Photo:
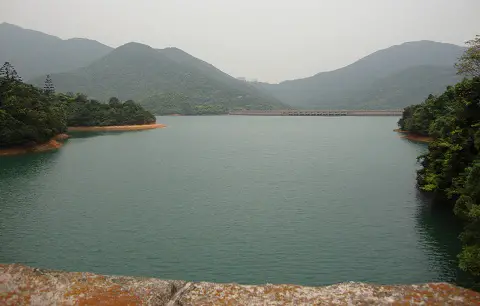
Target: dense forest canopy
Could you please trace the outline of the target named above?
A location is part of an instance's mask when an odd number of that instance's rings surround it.
[[[59,94],[58,99],[67,105],[67,118],[68,126],[107,126],[130,125],[138,125],[155,123],[156,119],[154,115],[147,111],[141,106],[132,100],[121,102],[115,97],[110,98],[108,104],[100,102],[96,100],[88,99],[84,94],[68,95]]]
[[[456,215],[465,222],[465,230],[461,236],[463,250],[459,256],[460,267],[480,277],[480,65],[478,65],[480,56],[480,42],[478,38],[468,43],[470,47],[460,59],[457,65],[460,74],[472,77],[464,80],[453,86],[449,86],[445,92],[438,96],[430,95],[423,103],[406,108],[399,122],[400,128],[410,132],[433,137],[434,141],[429,144],[427,153],[419,157],[422,167],[418,172],[417,177],[418,184],[421,190],[433,193],[439,198],[447,201],[440,201],[451,206]]]
[[[56,94],[54,85],[50,77],[46,78],[43,90],[23,82],[12,65],[7,62],[0,69],[0,147],[27,146],[43,143],[49,140],[56,135],[65,132],[68,126],[97,126],[150,124],[156,121],[155,117],[141,106],[133,101],[120,102],[117,98],[111,98],[108,104],[92,100],[81,94]]]
[[[26,84],[22,82],[12,65],[6,62],[0,70],[0,147],[4,147],[26,145],[46,142],[54,136],[67,130],[66,110],[62,103],[42,90],[31,85]]]
[[[202,104],[192,103],[188,97],[182,94],[171,92],[159,94],[140,101],[140,104],[154,113],[158,115],[170,115],[174,114],[189,115],[211,115],[224,114],[228,112],[228,108],[224,105],[220,104],[210,104],[206,103]]]

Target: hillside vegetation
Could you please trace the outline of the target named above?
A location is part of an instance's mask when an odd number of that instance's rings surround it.
[[[476,39],[470,42],[470,48],[461,59],[458,65],[459,71],[473,77],[464,80],[453,86],[448,87],[444,93],[438,96],[430,95],[423,103],[407,107],[399,123],[401,129],[417,134],[430,136],[436,139],[428,146],[428,152],[419,158],[422,166],[417,175],[417,181],[421,190],[435,194],[437,198],[447,200],[442,205],[451,205],[456,215],[465,222],[465,230],[461,237],[463,244],[463,249],[459,257],[461,267],[475,275],[480,277],[480,64],[480,36]]]
[[[333,71],[319,73],[311,77],[274,84],[244,82],[232,77],[213,66],[177,48],[154,49],[148,46],[136,43],[130,43],[114,49],[92,40],[78,38],[66,40],[53,36],[4,23],[0,27],[0,61],[8,61],[17,67],[18,71],[28,82],[41,87],[46,75],[50,74],[59,92],[81,92],[93,99],[105,101],[114,96],[124,100],[134,99],[156,114],[219,114],[238,109],[268,109],[291,108],[326,109],[398,109],[424,99],[430,94],[439,94],[449,85],[461,81],[452,66],[466,49],[456,45],[426,41],[409,42],[375,52],[345,67]]]
[[[0,71],[0,147],[7,147],[28,145],[32,145],[46,142],[56,135],[66,131],[67,127],[67,121],[66,110],[62,103],[48,95],[42,90],[28,84],[22,83],[12,66],[5,64]]]
[[[287,107],[267,92],[258,90],[255,86],[232,77],[209,64],[177,48],[155,49],[142,44],[130,43],[115,49],[92,40],[78,38],[65,40],[36,31],[24,29],[14,25],[4,23],[0,25],[0,62],[10,62],[24,79],[35,86],[42,86],[46,76],[50,74],[58,92],[84,93],[90,98],[101,101],[107,101],[111,97],[118,97],[123,100],[135,99],[157,114],[179,113],[184,114],[220,114],[235,109],[270,109]]]
[[[108,104],[88,99],[85,95],[79,94],[75,95],[55,94],[53,84],[47,79],[44,90],[22,82],[13,66],[7,62],[0,68],[0,147],[4,148],[20,146],[32,146],[46,142],[55,136],[66,131],[68,126],[97,126],[120,125],[134,125],[154,123],[156,119],[152,114],[139,105],[132,101],[121,102],[116,98],[111,98]]]
[[[455,45],[426,41],[417,42],[411,42],[381,50],[367,56],[348,66],[329,72],[323,72],[311,77],[274,84],[259,83],[258,86],[268,91],[281,101],[294,107],[316,109],[391,109],[402,108],[425,98],[431,93],[441,93],[447,85],[454,84],[461,79],[456,75],[453,65],[466,49]]]
[[[107,104],[94,100],[90,100],[84,95],[80,94],[73,96],[59,94],[57,98],[66,105],[67,113],[67,123],[69,127],[86,126],[110,126],[133,125],[138,125],[151,124],[156,122],[155,116],[133,100],[129,100],[122,103],[118,98],[112,97]]]
[[[189,111],[182,111],[186,107],[178,105],[175,108],[175,112],[183,114],[201,114],[195,110],[208,108],[215,109],[215,113],[224,113],[228,110],[235,109],[264,109],[281,108],[285,106],[270,95],[263,93],[248,83],[240,81],[197,59],[180,50],[172,48],[163,50],[156,50],[146,45],[135,43],[129,43],[116,49],[104,57],[83,68],[70,72],[55,74],[51,76],[58,90],[62,92],[82,92],[98,100],[105,100],[112,96],[117,96],[122,99],[135,99],[157,114],[167,114],[171,108],[167,106],[173,102],[184,105],[188,104]],[[38,85],[42,83],[42,78],[37,78],[31,82]],[[171,97],[184,97],[178,100]]]

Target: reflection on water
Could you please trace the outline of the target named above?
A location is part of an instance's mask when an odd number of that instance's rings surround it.
[[[415,189],[415,158],[425,150],[424,146],[404,141],[391,132],[396,118],[282,118],[218,117],[162,118],[172,128],[139,132],[105,133],[76,133],[61,150],[49,153],[0,158],[0,262],[19,262],[39,267],[110,274],[153,276],[163,278],[246,283],[294,283],[306,285],[323,285],[346,281],[360,281],[386,284],[449,281],[464,283],[462,274],[457,269],[456,257],[459,247],[457,237],[460,228],[449,212],[432,207]]]
[[[23,155],[2,157],[0,160],[0,180],[6,179],[11,180],[22,179],[26,179],[30,180],[34,175],[43,174],[50,169],[55,161],[61,153],[61,149],[57,151],[53,151],[35,154],[27,154]],[[12,183],[11,186],[15,186],[17,184]]]
[[[51,175],[54,171],[54,167],[58,159],[61,154],[61,150],[35,154],[29,154],[14,156],[0,157],[0,236],[1,240],[0,245],[0,250],[5,249],[12,248],[15,242],[23,237],[25,233],[22,228],[25,221],[35,208],[35,199],[45,190],[39,185],[43,177]],[[7,262],[2,258],[0,257],[0,262]],[[14,235],[9,234],[14,231]]]
[[[462,230],[462,224],[454,215],[451,208],[446,203],[442,203],[433,199],[428,195],[417,190],[416,195],[418,201],[421,205],[418,206],[417,222],[417,230],[421,237],[424,241],[425,251],[431,260],[431,269],[437,269],[442,280],[465,287],[480,289],[475,285],[474,278],[470,275],[459,269],[457,256],[461,249],[461,244],[458,237]]]
[[[78,138],[89,138],[103,136],[115,136],[115,135],[119,136],[125,133],[143,133],[146,131],[138,130],[134,130],[130,131],[80,131],[68,132],[72,139],[73,138],[77,139]]]

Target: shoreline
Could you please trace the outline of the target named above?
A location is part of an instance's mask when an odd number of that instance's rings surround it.
[[[135,125],[113,126],[84,126],[72,127],[68,127],[68,132],[86,132],[107,131],[132,131],[145,130],[161,128],[165,128],[167,126],[163,124],[159,124],[155,123],[155,124],[139,125]]]
[[[426,136],[420,135],[406,131],[398,129],[395,129],[394,132],[396,132],[400,134],[402,134],[401,138],[417,142],[428,143],[432,142],[434,140],[433,137]]]
[[[351,282],[317,287],[283,284],[242,285],[233,283],[194,282],[179,280],[165,280],[157,278],[103,275],[85,272],[68,272],[35,268],[19,264],[0,264],[0,304],[11,305],[71,305],[189,305],[311,305],[315,304],[330,305],[389,305],[393,304],[456,305],[477,305],[480,301],[480,293],[447,283],[427,283],[411,285],[386,285]]]
[[[71,137],[67,134],[64,133],[57,135],[48,141],[44,143],[31,146],[20,146],[8,148],[0,149],[0,157],[5,156],[11,156],[27,154],[32,153],[41,153],[60,149],[63,145],[63,141],[64,141]],[[156,124],[138,125],[112,126],[104,126],[70,127],[67,128],[67,132],[94,132],[137,131],[154,129],[161,128],[165,128],[167,125],[161,124],[154,123]]]
[[[63,145],[63,141],[67,140],[70,136],[66,134],[59,134],[51,139],[45,143],[39,144],[33,146],[27,147],[15,147],[3,149],[0,149],[0,156],[9,156],[20,155],[30,153],[39,153],[51,151],[60,149]]]

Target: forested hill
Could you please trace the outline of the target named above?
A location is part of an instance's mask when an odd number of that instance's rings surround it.
[[[112,95],[124,100],[134,99],[144,104],[158,114],[178,113],[187,114],[213,114],[224,113],[232,109],[262,109],[283,108],[287,107],[267,92],[258,89],[252,85],[234,78],[205,62],[177,48],[156,49],[137,43],[130,43],[115,49],[92,40],[78,38],[65,40],[36,31],[24,29],[14,25],[4,23],[0,25],[0,62],[10,62],[25,80],[37,86],[42,86],[47,74],[51,76],[58,92],[82,92],[94,99],[106,102]]]
[[[352,64],[334,71],[320,73],[311,77],[274,84],[259,83],[258,86],[266,90],[282,101],[294,107],[317,109],[353,109],[374,108],[378,109],[401,108],[425,99],[431,93],[441,93],[446,87],[459,81],[453,68],[454,64],[464,51],[464,47],[448,44],[429,41],[418,41],[406,43],[375,52],[359,60]]]
[[[459,257],[461,267],[476,276],[480,277],[480,35],[474,40],[469,42],[470,47],[461,58],[457,66],[459,72],[470,77],[453,86],[449,86],[445,92],[438,96],[430,95],[423,103],[407,107],[399,123],[401,129],[409,132],[433,137],[434,141],[430,143],[426,154],[420,157],[422,168],[418,171],[417,180],[419,187],[424,191],[433,193],[442,205],[449,205],[458,217],[465,222],[465,230],[461,237],[463,244],[463,249]]]
[[[21,146],[32,146],[46,142],[58,134],[65,132],[68,126],[85,126],[138,125],[155,123],[156,119],[152,114],[133,101],[120,102],[117,98],[111,98],[107,104],[92,100],[81,94],[74,95],[56,94],[54,87],[50,80],[46,80],[44,90],[22,82],[14,67],[8,61],[0,69],[0,148],[5,148]]]
[[[104,57],[83,68],[68,72],[50,75],[58,91],[65,92],[82,92],[96,99],[105,100],[112,96],[117,96],[122,99],[135,99],[141,102],[146,98],[149,102],[145,105],[158,114],[164,113],[164,105],[168,104],[164,97],[179,96],[186,97],[181,101],[173,101],[174,105],[186,101],[191,109],[195,110],[199,106],[203,107],[207,106],[214,107],[221,112],[231,109],[240,108],[263,109],[280,108],[285,106],[270,95],[260,91],[250,84],[233,78],[210,65],[178,49],[173,48],[161,50],[157,50],[145,45],[137,43],[129,43],[114,50]],[[40,85],[43,81],[43,77],[32,80],[34,84]]]
[[[83,67],[104,56],[112,50],[112,48],[93,40],[77,38],[65,40],[41,32],[25,29],[18,26],[6,23],[0,23],[0,65],[6,62],[10,62],[25,81],[32,78],[48,74],[67,71]]]

